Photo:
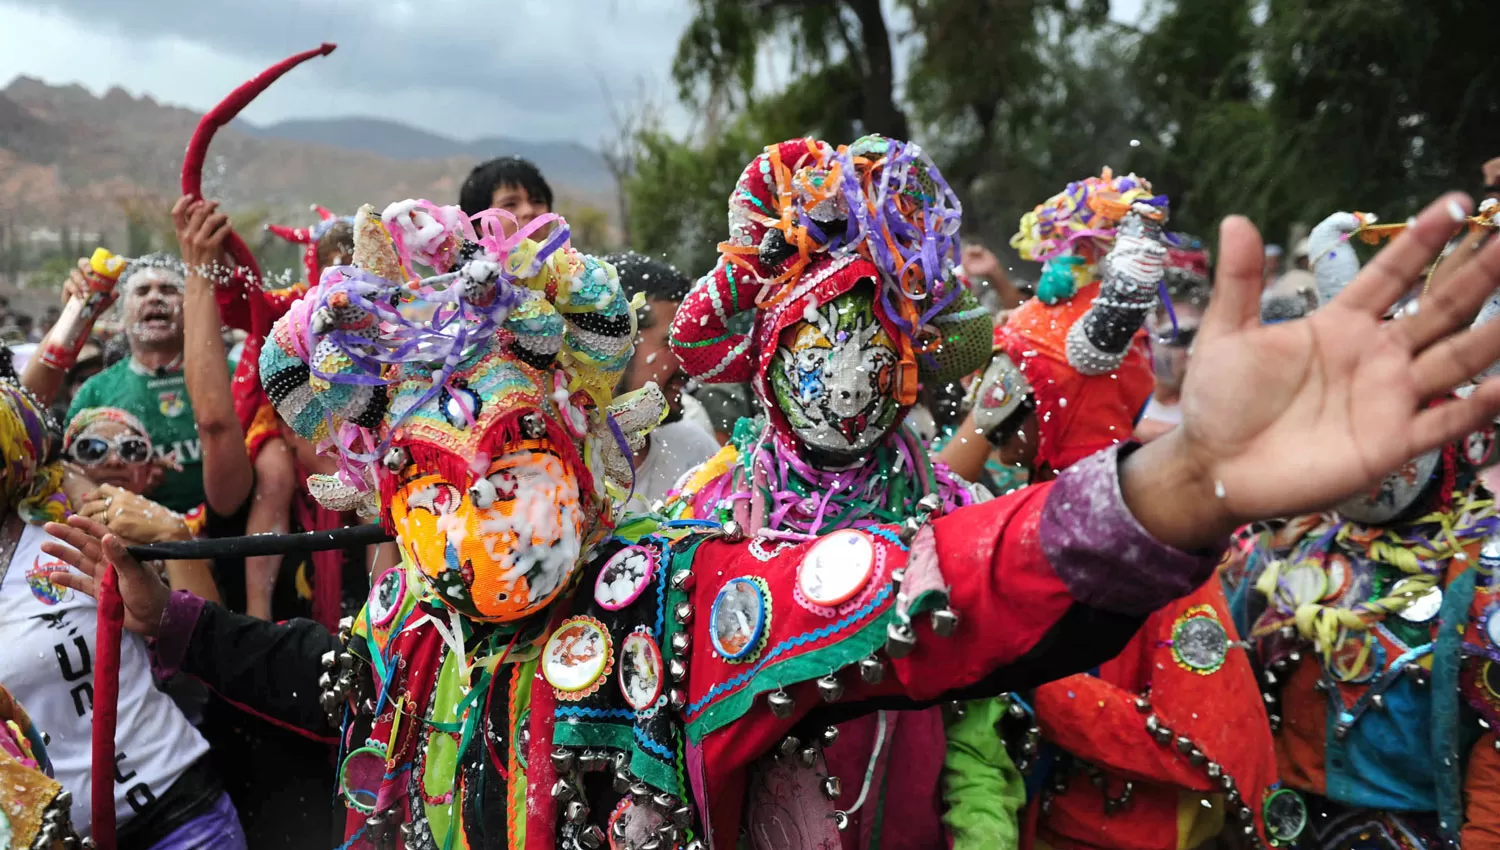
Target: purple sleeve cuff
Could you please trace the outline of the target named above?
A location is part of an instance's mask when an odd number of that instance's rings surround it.
[[[169,678],[176,673],[184,657],[204,605],[206,601],[184,590],[173,591],[163,611],[152,647],[152,666],[159,680]]]
[[[1229,541],[1202,552],[1189,554],[1157,541],[1141,526],[1125,504],[1119,481],[1119,463],[1140,445],[1131,442],[1106,449],[1080,461],[1059,475],[1041,511],[1040,542],[1045,557],[1078,602],[1103,610],[1130,615],[1145,615],[1190,593],[1211,576]]]

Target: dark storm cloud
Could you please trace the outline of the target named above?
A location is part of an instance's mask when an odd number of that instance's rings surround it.
[[[211,0],[7,0],[14,6],[67,16],[96,33],[110,33],[123,42],[179,41],[259,65],[328,40],[339,44],[339,52],[328,59],[307,64],[277,87],[279,95],[289,89],[389,99],[396,112],[424,112],[415,105],[422,101],[473,114],[449,116],[444,123],[459,133],[501,132],[515,120],[586,141],[598,140],[609,108],[600,82],[604,79],[615,97],[626,98],[642,78],[660,87],[689,10],[684,0],[449,0]]]

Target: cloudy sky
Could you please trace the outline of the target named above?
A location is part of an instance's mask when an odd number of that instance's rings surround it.
[[[301,66],[260,97],[242,116],[261,125],[295,117],[362,115],[392,118],[464,139],[493,134],[534,140],[569,139],[594,146],[609,133],[611,103],[619,110],[643,98],[665,107],[676,102],[669,71],[677,40],[691,16],[691,0],[0,0],[0,86],[21,73],[53,83],[79,83],[98,94],[117,84],[134,95],[148,94],[164,102],[205,111],[235,86],[284,56],[330,41],[341,45],[335,55]],[[1120,20],[1138,19],[1143,0],[1114,0],[1112,12]],[[688,118],[675,108],[667,111],[668,126],[685,126]]]
[[[662,103],[675,99],[668,71],[678,37],[691,15],[687,0],[183,0],[0,0],[0,87],[21,73],[53,83],[77,82],[99,94],[114,85],[173,104],[206,110],[233,88],[279,58],[329,40],[340,44],[336,54],[301,66],[260,97],[243,116],[253,122],[268,123],[287,118],[338,114],[383,116],[433,128],[462,139],[495,133],[530,139],[567,138],[594,145],[607,131],[608,100],[632,101],[644,90]],[[504,9],[475,15],[475,8]]]

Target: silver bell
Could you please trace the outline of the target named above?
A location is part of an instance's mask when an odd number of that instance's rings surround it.
[[[887,654],[894,659],[899,659],[907,656],[914,650],[916,643],[916,636],[910,625],[905,623],[893,622],[888,625],[886,648]]]
[[[840,779],[835,776],[829,776],[822,782],[822,790],[825,796],[830,800],[835,800],[841,795],[842,787]]]
[[[884,672],[883,662],[877,657],[871,656],[863,659],[859,662],[859,668],[861,679],[865,682],[871,684],[878,684],[883,680]]]
[[[831,673],[818,679],[818,687],[821,698],[826,702],[836,702],[844,695],[844,686],[835,674]]]
[[[578,800],[573,800],[566,806],[565,816],[569,823],[579,824],[585,821],[589,814],[589,808],[582,802]]]
[[[685,631],[680,631],[673,634],[670,642],[674,652],[680,654],[684,654],[690,649],[691,643],[690,635]]]
[[[674,617],[679,624],[685,625],[692,621],[693,615],[693,606],[688,602],[684,601],[678,603],[674,608]]]
[[[332,649],[320,655],[320,665],[323,670],[331,671],[338,665],[338,653]]]
[[[843,811],[835,811],[833,817],[836,829],[841,832],[847,830],[849,826],[849,817],[847,813]]]
[[[673,688],[669,690],[668,699],[668,703],[670,708],[675,711],[682,711],[687,705],[686,693],[681,688]]]
[[[811,768],[816,764],[818,754],[818,750],[814,747],[807,747],[798,752],[798,760],[804,767]]]
[[[565,779],[558,779],[551,788],[551,797],[560,801],[565,801],[573,799],[576,795],[576,789]]]
[[[560,774],[572,773],[577,765],[577,760],[574,752],[567,749],[560,748],[555,750],[551,753],[551,760],[556,772]]]
[[[824,748],[834,746],[839,736],[839,730],[833,726],[828,726],[820,734],[820,742]]]
[[[393,447],[386,452],[382,459],[382,464],[388,472],[397,473],[409,463],[409,454],[405,449],[398,447]]]
[[[783,691],[779,690],[768,694],[767,703],[773,715],[779,719],[787,719],[793,714],[795,707],[795,700]]]
[[[685,679],[688,672],[686,664],[681,660],[677,658],[673,658],[668,664],[668,672],[673,681],[681,681]]]
[[[778,746],[777,751],[779,756],[785,758],[789,758],[796,754],[801,746],[800,740],[792,735],[782,739]]]
[[[591,825],[579,832],[577,840],[580,845],[588,850],[598,850],[604,846],[605,840],[605,836],[602,830],[596,825]]]
[[[959,615],[952,608],[944,608],[933,611],[930,617],[934,633],[941,637],[950,637],[955,631],[959,622]]]
[[[681,569],[674,572],[671,577],[671,585],[673,589],[686,591],[691,589],[696,581],[692,570]]]
[[[727,520],[721,526],[723,535],[726,541],[731,542],[738,542],[744,538],[744,532],[742,527],[737,521],[731,520]]]

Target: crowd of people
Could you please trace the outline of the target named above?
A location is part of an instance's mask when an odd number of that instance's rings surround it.
[[[1443,197],[1402,226],[1336,212],[1299,243],[1283,275],[1246,220],[1226,220],[1216,250],[1170,227],[1170,202],[1141,177],[1103,172],[1069,184],[1022,219],[1011,247],[1038,266],[1035,286],[1018,287],[991,250],[961,243],[961,202],[917,145],[873,135],[840,146],[803,138],[767,146],[736,181],[719,264],[697,277],[637,252],[594,257],[576,250],[535,165],[510,156],[475,167],[454,206],[407,200],[273,230],[306,247],[306,281],[269,291],[233,251],[230,220],[213,200],[184,195],[171,209],[179,250],[128,259],[112,291],[119,334],[68,350],[63,310],[0,352],[0,720],[0,847],[75,847],[92,836],[119,848],[660,848],[1317,848],[1500,847],[1500,588],[1500,522],[1485,475],[1494,458],[1500,340],[1495,202]],[[97,640],[106,573],[124,609],[119,661],[106,664]],[[113,776],[97,769],[96,695],[113,695]],[[374,525],[387,542],[319,548],[300,534]],[[215,540],[194,558],[151,560],[128,547]],[[97,266],[83,258],[64,286],[63,302],[101,289]],[[1394,240],[1363,266],[1356,241]],[[94,809],[112,788],[113,819]]]

